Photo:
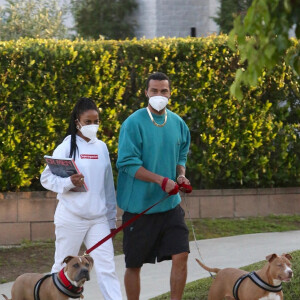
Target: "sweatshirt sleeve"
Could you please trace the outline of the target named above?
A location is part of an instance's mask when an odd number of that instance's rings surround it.
[[[185,167],[189,150],[190,142],[190,132],[187,126],[183,120],[182,133],[182,143],[181,143],[179,156],[178,165],[181,165]]]
[[[53,174],[48,166],[46,166],[45,170],[41,173],[40,181],[43,187],[48,190],[58,193],[64,193],[75,187],[70,178],[71,177],[64,178]],[[62,143],[54,150],[53,155],[54,156],[58,158],[64,158],[68,157],[66,149],[66,143]]]
[[[126,121],[122,126],[120,131],[119,140],[118,156],[117,165],[119,172],[124,172],[133,177],[134,177],[138,169],[142,166],[143,162],[141,158],[142,154],[142,139],[139,131],[137,127],[130,123]]]
[[[106,149],[107,153],[108,165],[106,169],[105,176],[105,189],[106,203],[107,211],[106,216],[109,223],[110,229],[116,228],[116,213],[117,215],[116,199],[114,183],[112,169],[109,154],[107,148]]]

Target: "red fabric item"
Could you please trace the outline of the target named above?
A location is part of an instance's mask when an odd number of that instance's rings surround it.
[[[179,188],[178,184],[175,184],[174,188],[167,194],[170,195],[174,195],[178,193],[179,189]]]
[[[71,289],[72,287],[71,283],[69,281],[66,277],[64,273],[64,269],[62,269],[59,273],[59,278],[60,278],[62,283],[64,284],[67,289]]]
[[[180,183],[182,184],[179,184],[179,190],[182,192],[187,193],[191,193],[192,191],[192,186],[184,183]]]
[[[166,176],[163,180],[161,187],[163,191],[165,191],[166,185],[169,179],[168,179]]]
[[[77,287],[72,285],[70,281],[66,278],[64,271],[64,267],[59,273],[60,274],[58,274],[61,281],[65,286],[68,290],[72,290],[76,289],[76,292],[81,292],[79,291],[83,290],[83,287]]]

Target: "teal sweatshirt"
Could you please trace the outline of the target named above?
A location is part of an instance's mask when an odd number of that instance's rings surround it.
[[[184,121],[177,115],[167,109],[167,121],[164,127],[157,127],[151,121],[146,108],[138,110],[128,117],[122,125],[120,132],[117,166],[119,172],[118,176],[117,193],[117,202],[120,208],[131,213],[139,213],[146,209],[167,195],[158,184],[142,181],[134,177],[138,169],[142,166],[146,169],[152,172],[176,181],[176,166],[179,165],[185,166],[190,143],[190,133],[188,128]],[[148,213],[155,213],[167,211],[177,206],[181,201],[179,193],[164,201],[147,212]],[[153,114],[152,115],[157,124],[163,124],[165,116]]]

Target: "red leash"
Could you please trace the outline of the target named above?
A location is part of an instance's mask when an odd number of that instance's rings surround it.
[[[173,190],[172,190],[163,198],[142,212],[138,214],[120,226],[112,232],[97,243],[93,246],[85,251],[83,255],[85,256],[90,254],[89,253],[91,252],[109,239],[113,237],[120,231],[129,225],[140,217],[152,208],[154,207],[165,200],[172,195],[178,194],[178,190],[179,190],[185,193],[189,193],[192,192],[192,187],[193,186],[182,183],[183,184],[176,184]]]

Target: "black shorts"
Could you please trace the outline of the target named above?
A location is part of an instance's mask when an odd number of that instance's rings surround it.
[[[125,256],[126,268],[139,268],[145,263],[153,263],[171,259],[172,255],[187,252],[189,253],[189,232],[184,219],[185,213],[179,204],[178,206],[167,212],[143,215],[123,230],[124,231],[123,242],[123,249]],[[128,212],[124,212],[123,217],[123,224],[136,215]]]

